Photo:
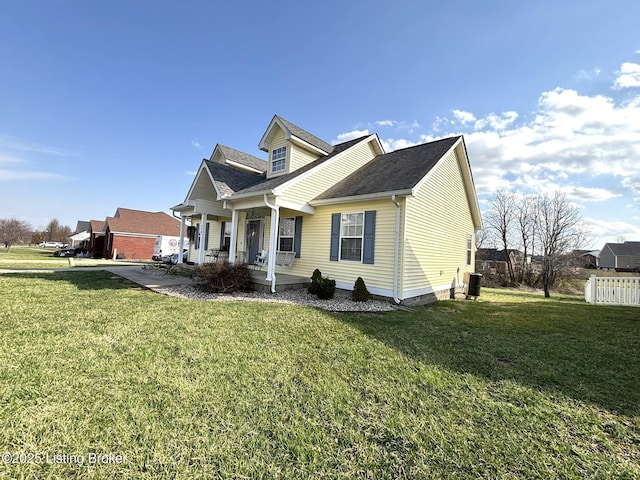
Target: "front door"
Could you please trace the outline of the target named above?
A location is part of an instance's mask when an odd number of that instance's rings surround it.
[[[248,256],[244,261],[250,264],[255,262],[257,254],[262,250],[263,243],[262,238],[262,221],[258,219],[259,220],[247,220],[246,227],[246,235],[245,248]]]

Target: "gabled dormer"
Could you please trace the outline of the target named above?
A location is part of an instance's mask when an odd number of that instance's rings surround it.
[[[267,166],[267,162],[264,160],[229,147],[223,145],[217,144],[210,158],[210,161],[236,168],[249,173],[262,174],[266,172]]]
[[[259,148],[268,153],[267,172],[267,178],[273,177],[293,172],[298,169],[320,158],[329,154],[333,151],[333,146],[282,118],[276,114],[271,121],[259,144]]]

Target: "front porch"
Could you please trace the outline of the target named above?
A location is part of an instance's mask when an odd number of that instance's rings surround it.
[[[299,289],[306,289],[309,284],[311,279],[307,277],[283,273],[275,273],[276,280],[275,287],[277,292]],[[272,281],[267,279],[267,273],[265,269],[251,269],[252,280],[251,285],[252,290],[260,292],[271,292]],[[172,267],[183,271],[190,276],[199,265],[194,265],[185,263],[178,263]]]
[[[300,289],[305,289],[310,283],[311,278],[302,276],[280,273],[276,275],[276,292]],[[271,292],[272,281],[266,279],[266,272],[259,270],[252,270],[252,289],[259,292]]]

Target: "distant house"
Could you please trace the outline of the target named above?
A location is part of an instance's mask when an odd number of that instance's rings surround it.
[[[640,271],[640,242],[625,242],[623,243],[606,243],[598,255],[598,268],[605,269],[613,269],[620,272]]]
[[[152,259],[156,236],[171,236],[178,237],[180,233],[180,221],[165,212],[151,212],[122,208],[118,208],[113,217],[107,217],[103,223],[102,231],[104,235],[103,256],[107,258],[146,259]]]
[[[476,270],[479,272],[508,274],[508,266],[510,262],[513,271],[515,271],[523,265],[530,265],[532,260],[531,256],[527,256],[526,262],[523,262],[524,258],[524,253],[516,249],[502,250],[495,248],[479,248],[476,253]]]
[[[69,246],[73,248],[78,248],[87,249],[89,244],[90,230],[90,221],[78,221],[76,228],[73,233],[69,237]]]
[[[597,268],[597,258],[600,252],[599,250],[592,251],[590,250],[574,250],[572,253],[576,266],[584,268]]]
[[[104,222],[103,220],[90,220],[88,244],[88,250],[95,256],[102,256],[104,253],[104,234],[103,230]]]
[[[221,145],[216,146],[211,157],[202,161],[184,201],[171,208],[182,217],[183,225],[191,224],[189,260],[201,264],[223,256],[231,262],[265,263],[265,277],[275,292],[278,274],[286,273],[308,278],[316,268],[336,282],[338,288],[351,290],[356,279],[362,277],[371,293],[405,303],[422,303],[450,296],[453,288],[463,280],[464,273],[474,271],[475,234],[481,227],[481,217],[466,148],[461,135],[386,153],[376,133],[333,146],[277,115],[271,121],[257,146],[269,155],[266,161]]]

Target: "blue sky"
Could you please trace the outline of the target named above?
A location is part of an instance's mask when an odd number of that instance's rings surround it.
[[[265,158],[256,146],[275,113],[329,142],[339,142],[363,132],[378,133],[388,151],[453,134],[464,134],[481,204],[498,188],[535,193],[560,189],[580,206],[593,238],[588,248],[600,248],[605,241],[640,240],[640,5],[636,0],[492,2],[370,1],[189,1],[185,2],[149,1],[4,0],[0,12],[0,217],[15,217],[41,228],[53,217],[74,228],[77,220],[103,219],[122,207],[164,212],[184,199],[201,159],[209,157],[217,142]]]

